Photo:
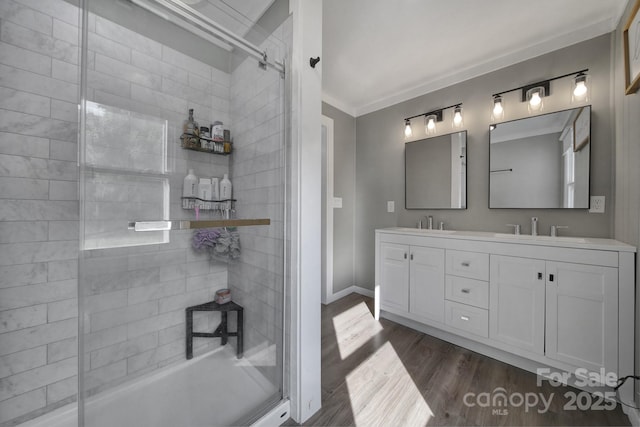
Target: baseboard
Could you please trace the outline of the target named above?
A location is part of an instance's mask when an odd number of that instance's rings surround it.
[[[374,298],[374,292],[373,290],[357,286],[352,286],[354,292],[367,297]]]
[[[332,303],[350,294],[355,293],[369,297],[374,298],[374,294],[373,290],[353,285],[330,295],[327,299],[327,304]]]

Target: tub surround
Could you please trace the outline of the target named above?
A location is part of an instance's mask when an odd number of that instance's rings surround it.
[[[513,235],[488,232],[442,230],[426,230],[394,227],[376,230],[375,316],[386,318],[533,372],[540,368],[549,368],[551,372],[567,372],[573,374],[573,385],[580,386],[580,371],[613,373],[620,377],[633,373],[634,341],[634,265],[635,247],[612,239]],[[628,404],[633,404],[633,384],[628,382],[618,390],[620,400]],[[616,383],[607,383],[609,393]]]

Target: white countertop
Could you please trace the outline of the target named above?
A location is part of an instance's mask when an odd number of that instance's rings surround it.
[[[560,236],[556,237],[544,236],[518,235],[501,233],[455,230],[432,230],[402,227],[390,227],[392,228],[377,229],[376,232],[380,232],[452,239],[486,241],[506,243],[561,247],[585,249],[590,249],[629,252],[636,252],[636,247],[627,244],[616,240],[599,238],[585,237],[568,237]]]

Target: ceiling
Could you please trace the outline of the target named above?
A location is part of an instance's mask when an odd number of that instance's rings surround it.
[[[182,1],[205,15],[212,18],[227,29],[244,37],[275,0],[184,0]]]
[[[560,48],[610,32],[615,29],[628,0],[374,0],[323,0],[323,100],[354,116],[358,116]]]

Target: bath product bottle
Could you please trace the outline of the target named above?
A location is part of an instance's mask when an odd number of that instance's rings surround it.
[[[228,178],[228,174],[224,174],[223,178],[220,182],[220,199],[223,200],[228,200],[232,198],[232,186],[231,182]]]
[[[199,132],[199,128],[198,124],[194,119],[194,111],[193,109],[189,109],[189,114],[188,119],[183,122],[183,133],[185,134],[198,136]]]
[[[222,141],[224,140],[224,136],[223,123],[220,121],[215,121],[211,126],[211,138],[216,141]]]
[[[211,188],[212,186],[211,195],[211,199],[214,200],[220,200],[220,194],[219,179],[217,178],[211,178]]]
[[[206,202],[211,199],[211,180],[208,178],[200,178],[198,188],[198,198],[203,200],[199,200],[199,205],[201,209],[211,209],[210,202]]]
[[[194,169],[189,169],[188,174],[184,179],[183,184],[183,197],[197,197],[198,193],[198,189],[197,178],[194,173]]]

